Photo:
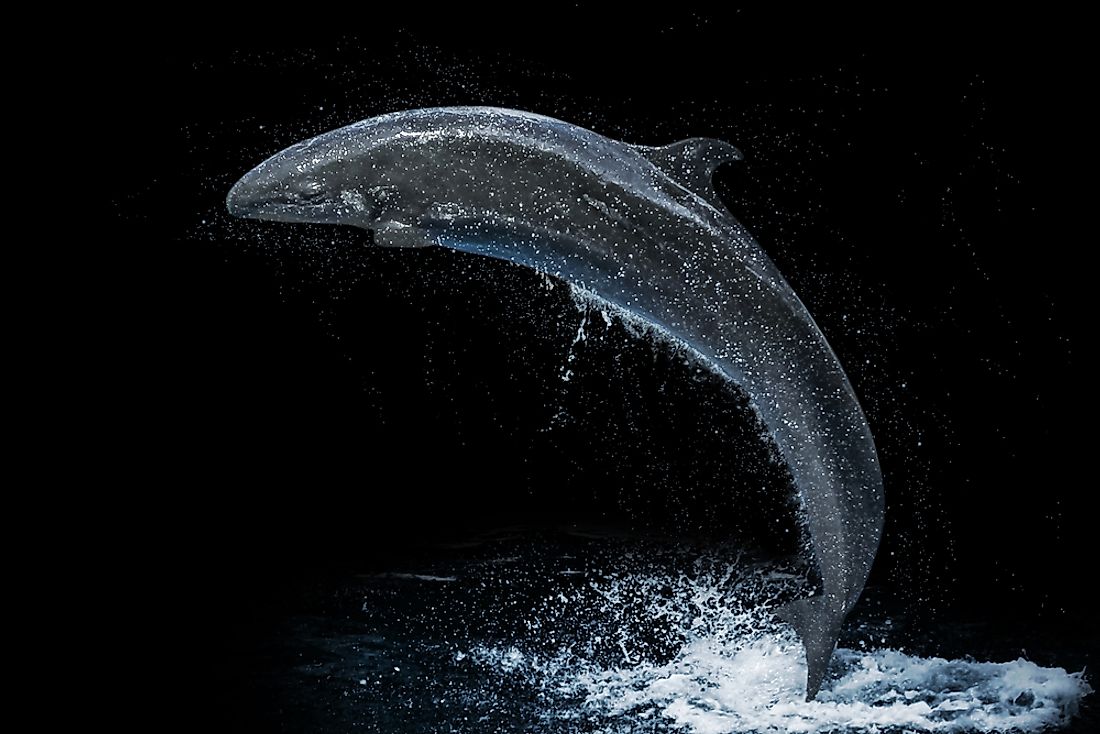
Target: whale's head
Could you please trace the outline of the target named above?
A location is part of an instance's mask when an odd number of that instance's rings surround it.
[[[228,211],[238,217],[277,222],[348,225],[387,233],[411,230],[428,202],[421,201],[418,192],[423,190],[422,179],[431,175],[391,131],[366,128],[360,125],[333,131],[290,147],[266,160],[244,175],[231,189],[226,199]],[[378,241],[397,246],[427,244],[414,237],[386,236]]]

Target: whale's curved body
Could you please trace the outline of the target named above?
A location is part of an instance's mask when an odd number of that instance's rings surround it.
[[[520,263],[584,288],[688,346],[712,368],[744,390],[786,462],[802,502],[813,553],[822,578],[821,594],[785,605],[778,614],[794,626],[807,650],[808,698],[817,694],[844,619],[861,594],[877,549],[883,522],[882,480],[874,442],[859,402],[835,355],[809,313],[766,254],[716,197],[709,183],[715,166],[742,157],[734,147],[716,140],[697,138],[657,148],[628,145],[561,121],[522,112],[491,108],[437,108],[402,112],[369,119],[292,146],[257,166],[233,187],[226,204],[234,215],[278,221],[345,224],[373,230],[376,244],[387,246],[442,246]]]

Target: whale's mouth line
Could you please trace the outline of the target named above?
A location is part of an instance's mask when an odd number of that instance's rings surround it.
[[[348,224],[347,219],[352,213],[345,205],[327,200],[287,203],[271,201],[229,205],[229,211],[234,217],[256,221],[296,224],[317,224],[321,225]]]

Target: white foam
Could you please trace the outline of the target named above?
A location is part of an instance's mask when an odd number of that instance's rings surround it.
[[[1026,660],[998,663],[916,657],[891,649],[867,653],[840,649],[834,666],[842,669],[814,701],[804,701],[806,669],[802,647],[789,632],[782,631],[727,646],[704,638],[688,642],[673,661],[664,665],[644,664],[602,668],[567,653],[545,660],[514,648],[475,650],[474,659],[507,675],[520,676],[539,689],[556,694],[563,703],[579,700],[579,704],[554,707],[557,717],[603,720],[613,731],[630,730],[630,722],[657,717],[665,719],[670,729],[698,734],[730,734],[736,732],[828,732],[836,730],[877,732],[894,728],[912,732],[1036,731],[1065,722],[1091,690],[1081,673],[1071,674],[1060,668],[1045,668]]]

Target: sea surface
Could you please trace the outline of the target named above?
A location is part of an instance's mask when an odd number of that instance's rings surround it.
[[[782,601],[813,589],[806,568],[796,559],[760,561],[722,544],[646,539],[599,531],[535,531],[513,528],[409,554],[386,570],[319,581],[261,643],[251,644],[230,661],[244,681],[238,705],[270,730],[290,732],[565,733],[910,732],[1098,731],[1095,679],[1084,667],[1097,654],[1085,642],[994,623],[946,624],[917,638],[906,631],[905,612],[885,589],[869,588],[846,629],[819,698],[804,701],[805,661],[797,637],[770,613]]]

